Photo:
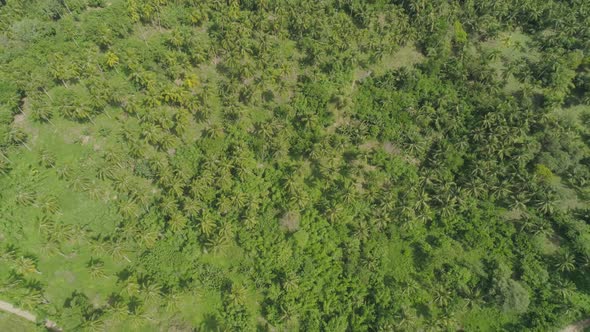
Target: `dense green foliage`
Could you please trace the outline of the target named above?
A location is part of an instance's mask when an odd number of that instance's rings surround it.
[[[199,330],[403,331],[407,330],[550,331],[590,314],[590,24],[589,0],[500,0],[496,1],[356,0],[0,0],[0,298],[57,322],[66,330],[148,331]]]

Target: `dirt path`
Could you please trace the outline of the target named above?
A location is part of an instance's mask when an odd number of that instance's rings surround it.
[[[12,304],[0,300],[0,310],[13,314],[32,322],[37,324],[37,319],[35,315],[30,312],[22,310],[13,306]],[[49,320],[45,320],[45,327],[52,331],[61,331],[61,329],[57,326],[55,322]]]
[[[590,319],[585,319],[572,324],[567,326],[559,331],[560,332],[582,332],[585,328],[590,327]]]

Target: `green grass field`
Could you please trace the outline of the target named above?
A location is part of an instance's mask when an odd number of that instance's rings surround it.
[[[0,311],[0,331],[7,332],[39,332],[44,330],[43,328],[39,327],[32,323],[14,315],[10,314]]]

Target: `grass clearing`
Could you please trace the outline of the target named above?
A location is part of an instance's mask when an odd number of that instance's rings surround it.
[[[497,74],[501,77],[506,69],[514,63],[524,58],[534,60],[539,58],[540,54],[535,48],[531,37],[519,30],[508,32],[501,32],[496,38],[485,41],[480,46],[483,52],[490,54],[497,54],[492,59],[491,67],[496,70]],[[505,92],[512,93],[519,90],[524,86],[511,74],[507,76],[507,82],[505,88]]]
[[[7,332],[30,332],[43,331],[43,329],[28,321],[24,319],[8,313],[0,311],[0,331]]]

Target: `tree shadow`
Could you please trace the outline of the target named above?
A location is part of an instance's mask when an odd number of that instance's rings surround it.
[[[220,325],[218,321],[216,316],[213,314],[206,314],[203,319],[203,322],[201,323],[200,330],[205,331],[219,331],[220,327]]]

